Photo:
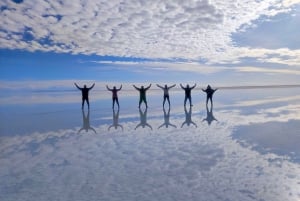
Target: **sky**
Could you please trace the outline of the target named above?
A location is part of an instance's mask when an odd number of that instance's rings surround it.
[[[299,84],[300,66],[300,0],[235,0],[229,1],[213,0],[187,1],[163,0],[105,1],[83,0],[64,1],[60,0],[1,0],[0,5],[0,78],[1,88],[9,87],[13,83],[43,82],[60,80],[61,85],[69,85],[74,81],[90,83],[94,82],[133,83],[150,83],[154,82],[163,83],[198,83],[204,85],[208,83],[220,86],[292,84]]]

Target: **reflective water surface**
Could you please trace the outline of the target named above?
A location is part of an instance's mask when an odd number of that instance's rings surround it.
[[[91,110],[81,110],[81,99],[70,101],[63,101],[68,94],[60,94],[58,98],[61,102],[30,101],[32,96],[15,96],[10,100],[0,105],[0,200],[8,201],[29,200],[140,200],[160,200],[167,201],[179,200],[212,201],[217,200],[300,201],[300,88],[282,88],[276,89],[221,90],[215,93],[213,106],[205,104],[205,97],[200,90],[193,92],[193,107],[183,107],[184,95],[181,93],[171,94],[171,108],[162,109],[162,97],[148,93],[149,109],[138,108],[138,97],[127,97],[120,95],[120,110],[111,109],[111,99],[91,100]]]

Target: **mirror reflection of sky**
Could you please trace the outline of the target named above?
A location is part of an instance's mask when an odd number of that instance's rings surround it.
[[[120,93],[120,111],[112,111],[110,97],[100,98],[91,92],[91,109],[82,111],[80,92],[55,92],[59,101],[51,103],[44,100],[48,92],[37,92],[44,96],[40,103],[36,100],[22,104],[20,100],[37,95],[14,94],[10,103],[0,104],[0,181],[0,200],[177,200],[288,200],[297,201],[300,197],[300,150],[299,146],[300,136],[300,88],[246,89],[221,89],[215,93],[213,108],[205,106],[205,95],[198,87],[192,93],[194,107],[185,111],[183,106],[184,92],[176,89],[170,91],[172,108],[162,110],[162,91],[150,90],[148,94],[149,107],[145,115],[138,111],[138,93],[132,90],[132,97]],[[138,126],[146,122],[149,126]]]

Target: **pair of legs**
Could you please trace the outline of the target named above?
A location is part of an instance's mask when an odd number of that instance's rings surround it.
[[[189,99],[190,106],[194,106],[192,104],[192,100],[190,96],[186,96],[184,102],[184,106],[186,106],[187,99],[188,101]]]
[[[146,108],[148,108],[146,98],[141,97],[139,103],[139,109],[140,107],[142,102],[144,102],[146,106]]]
[[[113,103],[112,107],[113,109],[116,101],[117,104],[119,109],[119,103],[118,98],[114,97],[116,98],[113,98]]]
[[[211,105],[213,105],[212,98],[212,96],[207,96],[206,100],[206,104],[207,106],[209,99],[211,103]]]
[[[86,101],[89,109],[89,99],[87,98],[82,98],[82,110],[84,107],[84,102]]]
[[[167,99],[169,105],[170,107],[170,104],[169,95],[164,95],[163,106],[163,108]]]

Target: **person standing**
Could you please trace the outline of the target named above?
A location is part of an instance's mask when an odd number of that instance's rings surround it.
[[[141,86],[141,88],[139,88],[134,85],[132,86],[137,90],[138,90],[140,94],[139,107],[140,108],[142,102],[144,102],[146,106],[147,109],[148,107],[146,97],[146,91],[151,87],[151,83],[148,87],[144,88],[144,86]]]
[[[181,87],[185,92],[184,106],[186,106],[187,99],[188,101],[189,99],[190,106],[194,106],[192,105],[191,90],[193,89],[197,86],[196,85],[195,83],[193,87],[190,87],[187,83],[186,87],[182,87],[184,86],[181,84],[180,85]]]
[[[76,87],[80,90],[81,90],[82,94],[82,110],[84,106],[84,102],[86,101],[88,106],[88,110],[90,106],[89,105],[89,91],[95,86],[95,82],[91,87],[87,88],[85,84],[83,88],[79,87],[76,83],[74,83]]]
[[[115,101],[117,104],[119,109],[119,104],[117,92],[121,90],[122,88],[122,84],[118,90],[114,85],[113,89],[109,88],[106,84],[107,91],[108,90],[112,92],[112,100],[113,102],[112,107],[114,110]]]
[[[166,85],[163,87],[157,84],[157,87],[161,88],[164,92],[163,103],[163,107],[164,109],[165,102],[167,99],[169,106],[170,107],[169,93],[169,89],[170,89],[176,86],[176,84],[173,85],[169,87]]]
[[[206,104],[207,106],[209,99],[211,103],[212,106],[213,104],[213,103],[212,99],[214,92],[218,90],[219,89],[212,89],[210,85],[209,84],[205,90],[203,88],[202,90],[204,93],[205,91],[207,95],[206,100]]]

